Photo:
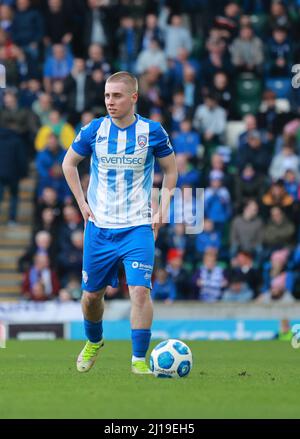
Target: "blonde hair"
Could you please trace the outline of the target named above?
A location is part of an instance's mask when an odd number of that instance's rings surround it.
[[[126,71],[120,71],[109,76],[106,82],[108,83],[115,82],[121,82],[125,83],[128,87],[129,91],[134,93],[138,92],[138,81],[136,77],[132,74]]]

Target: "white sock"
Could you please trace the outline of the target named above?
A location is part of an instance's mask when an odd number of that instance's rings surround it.
[[[145,357],[135,357],[133,354],[132,359],[132,363],[136,362],[137,361],[145,361],[146,360]]]

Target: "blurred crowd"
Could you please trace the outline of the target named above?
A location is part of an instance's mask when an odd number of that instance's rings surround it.
[[[37,174],[32,242],[19,261],[19,270],[24,273],[23,296],[35,300],[57,299],[63,301],[80,299],[80,288],[83,239],[83,221],[63,176],[61,166],[65,153],[82,126],[105,114],[104,87],[106,78],[115,71],[128,70],[139,77],[138,113],[162,123],[170,135],[175,152],[179,174],[177,188],[188,189],[191,210],[197,201],[196,188],[204,188],[204,231],[197,234],[185,234],[185,224],[171,223],[161,228],[157,242],[152,298],[170,303],[176,300],[195,299],[207,302],[224,301],[247,302],[253,300],[261,303],[292,302],[300,298],[300,181],[300,95],[298,89],[292,86],[292,67],[300,57],[300,0],[243,0],[237,1],[213,0],[64,0],[2,0],[0,4],[0,63],[6,67],[6,88],[0,90],[0,204],[5,186],[11,192],[9,218],[12,227],[17,221],[19,180],[28,175],[28,164],[34,161]],[[120,287],[107,290],[107,299],[128,297],[124,270],[120,266]],[[89,183],[89,161],[80,164],[80,177],[85,193]],[[160,169],[155,165],[155,187],[160,187],[162,180]],[[242,130],[232,137],[230,131],[238,123]],[[170,210],[181,209],[173,203]],[[227,144],[231,136],[235,144]]]

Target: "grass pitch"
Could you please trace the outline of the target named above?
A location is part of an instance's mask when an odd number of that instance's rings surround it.
[[[108,418],[119,419],[142,418],[146,419],[217,418],[300,418],[299,403],[300,388],[299,371],[300,350],[294,350],[288,342],[271,341],[257,342],[187,342],[193,352],[194,366],[188,378],[174,380],[164,380],[149,376],[135,376],[130,371],[131,342],[107,341],[94,367],[89,373],[81,374],[77,372],[75,366],[76,358],[83,346],[83,342],[67,341],[8,341],[6,349],[0,349],[0,418]]]

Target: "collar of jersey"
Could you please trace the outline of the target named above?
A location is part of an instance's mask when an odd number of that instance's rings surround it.
[[[128,125],[127,127],[121,128],[113,122],[112,117],[108,115],[107,117],[110,119],[112,125],[113,125],[118,129],[122,131],[124,131],[133,126],[137,123],[139,119],[139,115],[135,113],[134,114],[136,119],[135,120],[132,124]]]

